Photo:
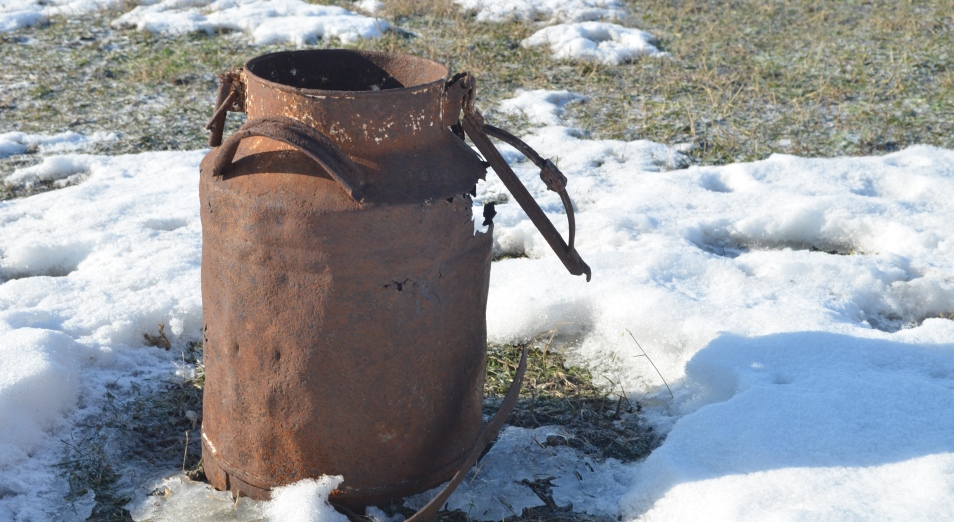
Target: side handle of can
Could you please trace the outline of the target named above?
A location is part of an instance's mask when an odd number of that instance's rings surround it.
[[[324,168],[335,181],[340,184],[353,200],[360,203],[363,199],[363,193],[366,186],[364,175],[359,167],[333,142],[315,129],[296,120],[281,116],[270,116],[249,121],[223,141],[221,145],[209,152],[207,159],[210,165],[211,176],[222,176],[231,164],[240,143],[243,139],[259,136],[283,142],[294,147]]]
[[[243,77],[243,69],[239,68],[218,75],[219,87],[215,104],[213,115],[205,127],[210,132],[208,144],[212,147],[217,147],[221,144],[228,112],[245,112],[244,100],[245,92],[245,83]]]
[[[543,158],[526,143],[506,131],[485,123],[483,118],[474,105],[476,97],[476,79],[468,73],[459,73],[447,85],[444,90],[450,92],[446,99],[461,104],[454,114],[459,115],[462,108],[464,116],[460,121],[460,126],[452,128],[462,140],[464,134],[468,136],[522,208],[567,269],[573,275],[585,275],[588,282],[591,278],[591,269],[582,259],[575,247],[575,220],[572,203],[566,190],[567,179],[551,160]],[[569,240],[566,242],[500,153],[489,139],[488,134],[516,148],[541,169],[540,175],[548,189],[559,195],[566,211],[569,228]]]

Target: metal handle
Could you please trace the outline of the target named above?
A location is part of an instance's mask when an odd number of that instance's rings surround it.
[[[362,201],[365,184],[364,176],[359,167],[333,142],[315,129],[296,120],[281,116],[271,116],[249,121],[223,141],[221,145],[209,152],[212,176],[221,176],[230,165],[241,141],[250,137],[260,136],[283,142],[296,148],[324,168],[332,178],[340,184],[353,200],[357,202]]]
[[[244,100],[245,86],[242,73],[243,69],[239,68],[218,75],[219,87],[213,115],[205,128],[210,131],[209,146],[214,147],[221,145],[226,119],[228,112],[245,112]]]
[[[454,475],[445,487],[429,502],[420,510],[404,522],[423,522],[433,518],[456,489],[483,454],[488,445],[496,438],[500,430],[512,412],[517,402],[527,364],[528,352],[529,345],[525,345],[522,350],[521,358],[513,381],[500,407],[495,415],[479,434],[474,445]],[[344,514],[353,522],[367,522],[365,518],[355,513],[334,499],[335,491],[330,494],[329,500],[336,509]]]
[[[576,275],[585,274],[588,282],[591,278],[591,269],[581,258],[575,247],[575,221],[572,204],[566,191],[567,177],[548,159],[544,159],[526,143],[504,130],[485,124],[482,116],[474,106],[476,80],[469,74],[463,73],[456,76],[448,85],[447,90],[457,87],[465,92],[454,93],[461,98],[464,117],[461,121],[462,130],[469,137],[534,224],[571,274]],[[565,209],[569,225],[569,243],[568,245],[490,140],[488,134],[515,147],[537,165],[541,170],[541,178],[550,190],[559,193]]]

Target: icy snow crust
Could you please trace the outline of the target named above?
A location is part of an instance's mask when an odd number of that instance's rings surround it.
[[[385,20],[357,14],[340,7],[309,4],[298,0],[205,0],[164,0],[139,6],[113,21],[113,26],[132,26],[155,33],[175,35],[196,32],[242,31],[250,34],[253,42],[258,45],[264,45],[285,42],[301,45],[313,43],[318,39],[334,37],[345,45],[360,40],[380,37],[390,26]]]
[[[178,354],[143,346],[143,332],[155,333],[160,322],[178,343],[200,338],[201,302],[198,288],[201,236],[196,207],[196,167],[202,152],[165,152],[115,157],[80,155],[56,156],[48,174],[54,177],[82,168],[88,172],[87,182],[64,189],[0,203],[0,442],[0,520],[85,520],[92,505],[71,505],[63,499],[70,489],[56,466],[72,421],[99,411],[107,385],[126,386],[169,374]],[[139,481],[149,477],[127,477]]]
[[[552,21],[564,21],[574,22],[613,19],[621,14],[624,9],[624,4],[616,0],[454,0],[458,5],[467,10],[477,11],[477,20],[484,21],[500,22],[513,20],[530,21],[545,19]]]
[[[3,0],[0,4],[0,32],[6,32],[35,25],[52,16],[78,16],[120,5],[124,0]]]
[[[555,24],[540,30],[521,42],[524,47],[547,46],[554,58],[592,61],[613,65],[632,61],[642,55],[658,56],[665,55],[652,44],[652,36],[641,30],[625,27],[612,22],[626,13],[626,7],[623,3],[612,0],[548,0],[537,2],[525,0],[454,0],[464,9],[477,11],[476,20],[498,22],[516,20],[532,22],[543,19],[546,23]]]
[[[89,136],[82,135],[74,132],[65,132],[53,135],[37,134],[29,134],[21,132],[0,133],[0,158],[26,153],[34,146],[40,154],[60,153],[79,150],[97,142],[117,140],[118,134],[109,132],[96,132]]]
[[[334,37],[344,44],[382,36],[390,27],[387,21],[357,14],[340,7],[308,4],[300,0],[148,0],[113,21],[115,27],[129,26],[154,33],[176,35],[197,32],[209,33],[239,31],[248,33],[255,44],[260,45],[288,42],[299,45],[314,43],[317,39]],[[0,3],[0,33],[34,25],[52,16],[73,17],[109,8],[123,6],[123,0],[5,0]],[[373,12],[374,5],[365,2],[358,6]]]
[[[538,443],[559,428],[507,429],[474,476],[469,477],[449,502],[478,518],[497,519],[540,501],[513,479],[554,477],[553,499],[578,511],[645,520],[827,519],[947,519],[954,513],[954,321],[940,318],[954,311],[954,152],[921,145],[880,157],[809,159],[779,154],[755,163],[671,170],[687,163],[678,149],[645,141],[592,140],[561,124],[560,106],[573,95],[542,91],[503,104],[546,126],[522,138],[564,170],[577,211],[579,251],[593,269],[593,281],[570,276],[515,203],[498,204],[495,231],[496,252],[527,256],[494,263],[488,309],[488,335],[493,342],[515,342],[557,327],[572,344],[572,358],[640,402],[667,441],[642,463],[591,462],[561,446],[542,448]],[[204,151],[105,157],[74,154],[56,157],[65,171],[82,167],[89,176],[78,185],[0,204],[0,492],[0,519],[84,519],[94,499],[64,502],[68,487],[55,466],[72,421],[98,412],[108,382],[123,384],[172,373],[177,353],[144,346],[142,336],[164,323],[174,346],[200,337],[201,315],[199,276],[201,238],[197,196],[198,163]],[[560,230],[567,232],[561,202],[539,182],[538,171],[510,148],[502,152]],[[504,188],[492,173],[474,201],[477,216],[483,200],[500,201]],[[315,489],[303,488],[286,502],[322,507]],[[675,393],[672,399],[633,338],[647,351]],[[182,489],[181,497],[197,499],[193,510],[214,509],[200,501],[209,496]],[[148,490],[156,477],[124,477]]]
[[[557,91],[545,90],[528,90],[517,89],[516,97],[502,101],[496,112],[507,114],[524,116],[529,122],[540,125],[561,125],[565,123],[561,116],[563,107],[570,103],[587,101],[586,97],[564,90]]]
[[[521,42],[524,47],[548,46],[553,57],[560,59],[575,59],[599,62],[608,65],[615,65],[632,61],[642,55],[658,56],[663,54],[651,42],[653,36],[641,30],[624,27],[617,24],[591,21],[587,22],[554,25],[540,30]]]

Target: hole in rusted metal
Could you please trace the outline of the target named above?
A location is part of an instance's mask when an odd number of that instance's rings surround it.
[[[384,289],[389,289],[394,286],[398,293],[402,291],[404,286],[412,280],[406,279],[400,282],[396,281],[392,281],[391,283],[384,285]]]

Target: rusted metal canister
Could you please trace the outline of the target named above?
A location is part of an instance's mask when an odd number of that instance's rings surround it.
[[[212,128],[214,148],[202,162],[200,192],[203,233],[202,284],[206,381],[202,433],[204,472],[214,487],[258,499],[267,499],[272,488],[319,475],[344,475],[336,500],[354,506],[381,502],[426,490],[450,479],[472,451],[482,427],[482,393],[486,363],[486,312],[492,241],[490,233],[474,233],[471,193],[487,165],[457,135],[466,89],[452,90],[445,66],[413,56],[342,50],[273,53],[249,61],[242,70],[225,75]],[[250,121],[220,145],[225,111],[245,111]]]

